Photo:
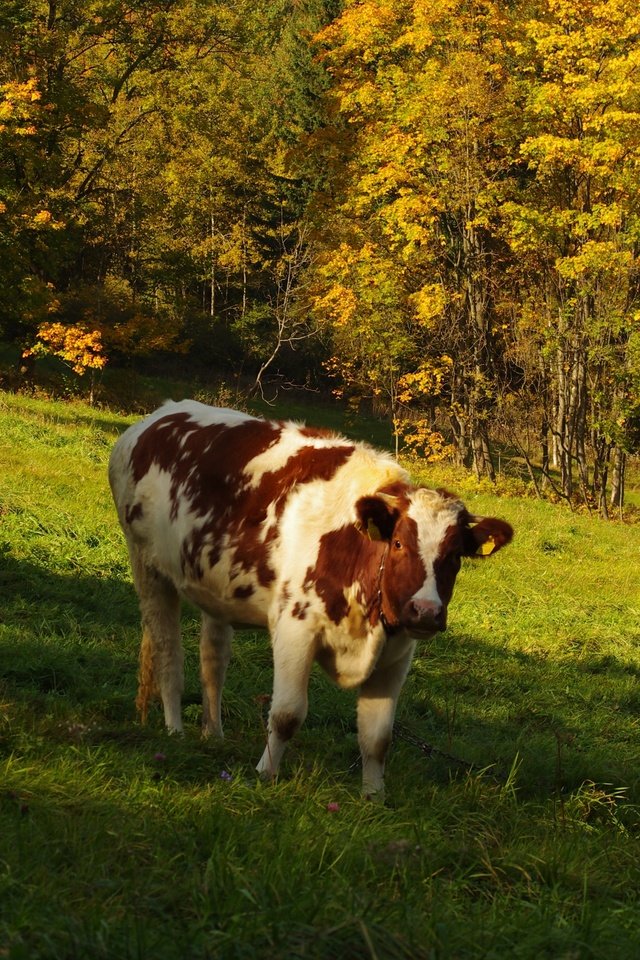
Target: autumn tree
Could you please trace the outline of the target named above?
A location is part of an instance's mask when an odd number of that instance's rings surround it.
[[[145,316],[155,339],[173,340],[182,320],[170,294],[164,304],[149,264],[142,261],[140,239],[147,225],[143,186],[164,160],[151,133],[161,121],[161,93],[188,64],[206,57],[218,58],[238,44],[239,4],[202,4],[188,0],[159,0],[147,4],[117,0],[110,4],[72,0],[28,0],[27,4],[2,7],[0,80],[5,80],[4,91],[28,85],[38,106],[36,122],[30,124],[28,150],[16,134],[2,150],[2,178],[8,222],[24,221],[23,207],[35,212],[36,237],[24,231],[13,258],[23,278],[13,277],[14,297],[26,283],[57,299],[61,322],[84,321],[82,317],[67,317],[64,312],[67,302],[82,310],[83,303],[110,299],[111,313],[124,300],[127,314],[114,322],[126,324],[128,315]],[[19,339],[35,328],[33,316],[15,304],[19,322],[5,328],[8,335]],[[108,277],[119,285],[119,297],[102,297]],[[87,296],[66,296],[73,290],[94,288]]]
[[[19,331],[24,317],[34,322],[47,316],[50,290],[43,276],[33,275],[32,263],[49,245],[53,231],[57,232],[65,225],[52,215],[46,195],[39,191],[31,191],[28,186],[32,171],[37,164],[38,150],[37,141],[44,122],[41,92],[35,79],[10,80],[5,77],[5,82],[0,83],[0,279],[4,293],[0,317],[0,334],[10,338]]]
[[[478,474],[493,476],[489,431],[500,364],[498,317],[503,292],[500,277],[506,252],[496,226],[501,205],[509,195],[510,146],[514,108],[509,98],[508,23],[493,3],[466,3],[419,5],[399,0],[384,5],[369,3],[348,4],[342,16],[321,35],[335,80],[334,104],[345,127],[336,181],[339,201],[330,219],[321,271],[327,281],[316,302],[321,312],[333,302],[339,359],[378,378],[370,355],[357,352],[364,338],[352,341],[353,353],[345,352],[343,329],[348,322],[371,330],[370,348],[379,351],[402,384],[401,395],[411,406],[445,412],[460,461],[473,463]]]
[[[613,502],[621,503],[625,452],[633,448],[638,417],[638,282],[640,118],[639,55],[640,20],[636,5],[626,0],[603,3],[571,0],[547,0],[524,25],[523,38],[516,48],[522,93],[523,121],[520,156],[529,174],[516,200],[505,211],[511,248],[518,256],[524,303],[515,318],[515,351],[543,400],[543,433],[551,432],[552,455],[560,471],[560,490],[571,499],[577,483],[585,499],[598,502],[602,514],[607,512],[608,467],[612,453],[617,468]]]

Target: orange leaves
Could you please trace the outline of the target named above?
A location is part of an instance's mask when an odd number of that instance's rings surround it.
[[[34,214],[23,214],[22,219],[31,229],[40,230],[62,230],[66,226],[65,222],[54,217],[50,210],[46,209],[40,209]]]
[[[398,400],[405,405],[427,397],[437,398],[442,392],[444,384],[449,375],[453,366],[453,359],[447,355],[442,355],[436,358],[422,362],[416,371],[405,373],[398,381]]]
[[[15,136],[33,136],[37,131],[34,122],[34,104],[37,104],[41,96],[35,78],[22,83],[16,81],[0,84],[0,134],[9,133]]]
[[[66,325],[59,322],[42,323],[38,329],[38,339],[33,347],[22,352],[24,357],[52,354],[70,365],[75,373],[82,375],[88,370],[103,369],[108,359],[104,356],[101,333],[79,325]]]
[[[396,429],[403,442],[404,446],[412,453],[432,462],[436,462],[451,459],[454,453],[454,446],[446,440],[441,432],[434,429],[430,421],[423,419],[414,420],[405,418],[396,420]]]

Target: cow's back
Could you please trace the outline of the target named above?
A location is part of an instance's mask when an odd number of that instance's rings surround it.
[[[167,402],[150,415],[129,427],[120,437],[114,446],[109,463],[109,480],[120,521],[127,534],[132,520],[142,516],[146,507],[148,514],[171,515],[175,518],[179,500],[186,492],[185,488],[197,481],[196,472],[202,479],[205,463],[212,475],[222,475],[226,462],[211,452],[211,442],[215,437],[222,438],[228,429],[241,424],[260,423],[254,418],[235,410],[209,407],[196,401]]]
[[[198,564],[207,536],[211,539],[213,520],[231,516],[243,469],[258,451],[273,442],[274,432],[266,423],[239,411],[209,407],[195,401],[168,402],[146,418],[127,429],[114,446],[109,465],[109,479],[120,521],[131,551],[174,581],[181,590],[192,576],[194,565],[198,567],[196,580],[202,572]]]
[[[131,552],[174,582],[177,588],[197,605],[230,622],[265,624],[275,591],[283,581],[297,581],[306,568],[314,564],[320,538],[327,531],[355,520],[353,505],[357,497],[405,475],[401,468],[385,455],[332,434],[289,422],[268,421],[230,410],[213,408],[191,401],[166,404],[148,418],[128,429],[115,445],[110,464],[110,479],[119,515]]]

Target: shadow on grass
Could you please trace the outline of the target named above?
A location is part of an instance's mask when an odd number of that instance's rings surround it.
[[[66,423],[89,428],[113,435],[114,442],[117,437],[128,426],[128,422],[123,422],[124,416],[109,415],[108,411],[96,407],[94,412],[90,409],[82,413],[76,406],[72,405],[66,411],[60,403],[54,413],[49,419],[54,422]]]
[[[3,598],[0,623],[18,626],[40,622],[44,627],[54,626],[66,614],[65,628],[69,629],[69,620],[88,631],[93,626],[108,629],[133,625],[140,622],[134,587],[119,577],[99,577],[75,573],[61,574],[27,560],[20,560],[5,554],[0,556],[0,592]]]
[[[437,748],[431,761],[419,744],[407,742],[402,749],[403,755],[421,756],[419,763],[449,777],[485,769],[502,782],[517,768],[517,787],[529,796],[560,793],[587,781],[623,786],[640,799],[640,776],[637,763],[637,719],[640,714],[639,666],[610,655],[582,654],[575,659],[543,657],[509,649],[466,635],[458,635],[452,650],[451,638],[435,639],[431,651],[417,658],[400,703],[399,718],[411,736]]]
[[[532,795],[564,790],[588,780],[624,785],[636,795],[640,792],[637,758],[637,718],[640,713],[639,666],[610,655],[585,654],[554,659],[507,648],[472,636],[449,634],[433,640],[429,649],[417,657],[400,701],[399,720],[413,736],[453,758],[427,758],[416,745],[396,737],[396,750],[428,778],[461,776],[467,768],[458,759],[505,778],[516,761],[519,788]],[[5,556],[0,559],[0,585],[4,599],[0,617],[0,675],[9,694],[13,691],[23,704],[31,700],[35,714],[42,716],[51,708],[52,699],[66,698],[76,711],[100,714],[104,740],[110,725],[133,719],[139,636],[139,614],[133,586],[119,578],[56,574],[31,562]],[[310,713],[291,753],[305,763],[316,760],[341,772],[351,765],[356,753],[354,697],[336,689],[316,670],[312,678]],[[234,739],[259,737],[263,718],[255,699],[271,690],[269,639],[237,635],[224,698],[227,733]],[[200,696],[196,650],[190,652],[184,701],[189,726],[197,727]],[[160,715],[152,721],[161,729]],[[117,730],[114,739],[127,738]]]

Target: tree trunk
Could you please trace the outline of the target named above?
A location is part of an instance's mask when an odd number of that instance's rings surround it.
[[[491,482],[495,482],[495,470],[492,458],[486,424],[480,422],[476,424],[473,433],[472,443],[474,468],[477,478],[487,477]]]
[[[603,440],[597,453],[596,459],[598,464],[594,469],[594,486],[596,474],[598,477],[598,506],[600,514],[604,519],[609,519],[609,515],[607,499],[607,486],[611,445]]]
[[[610,503],[612,508],[616,508],[619,512],[621,518],[623,513],[625,483],[626,461],[626,452],[616,445],[614,452]]]
[[[550,463],[549,440],[549,423],[546,411],[546,408],[543,412],[540,437],[542,474],[545,483],[549,476]]]
[[[210,277],[210,319],[214,321],[216,309],[215,298],[216,270],[215,251],[214,245],[215,241],[215,216],[211,208],[210,219],[211,241],[211,254]]]
[[[590,486],[586,448],[587,418],[586,347],[583,342],[578,342],[574,349],[574,360],[572,372],[571,397],[571,437],[570,448],[571,456],[575,455],[584,501],[588,506],[596,491]]]
[[[455,413],[451,412],[449,417],[451,423],[453,438],[453,444],[455,452],[454,458],[455,466],[467,468],[471,465],[472,460],[468,435],[467,425],[464,419]]]
[[[487,416],[493,405],[492,395],[495,387],[493,373],[493,354],[490,325],[491,302],[486,279],[486,267],[487,253],[481,233],[472,225],[475,217],[475,204],[470,201],[467,212],[467,224],[463,231],[463,247],[466,294],[465,303],[472,345],[473,373],[466,378],[467,384],[470,428],[474,469],[478,478],[486,477],[495,483],[495,471],[491,454]]]
[[[243,209],[242,230],[242,307],[241,316],[244,317],[247,310],[247,288],[248,274],[246,227],[247,227],[246,204]]]

